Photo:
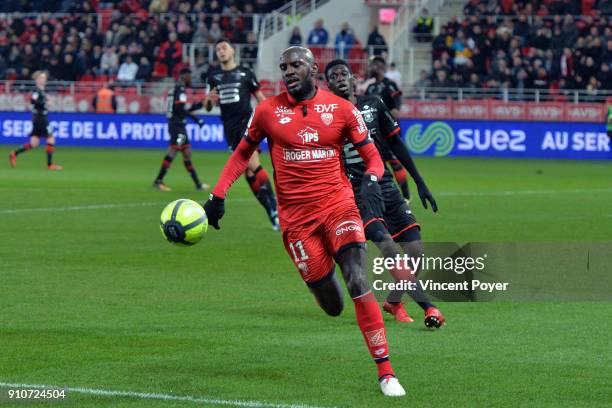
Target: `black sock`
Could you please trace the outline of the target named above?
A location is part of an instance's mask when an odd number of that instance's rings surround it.
[[[262,206],[264,207],[269,217],[277,217],[277,205],[272,186],[270,182],[266,171],[260,166],[255,170],[253,176],[247,176],[246,179],[253,193]]]
[[[15,155],[18,155],[22,153],[31,149],[32,149],[32,147],[30,143],[26,143],[16,150],[14,151]]]
[[[430,303],[426,295],[418,286],[415,290],[405,292],[424,310],[426,310],[430,307],[436,307],[431,303]],[[401,302],[401,298],[404,292],[398,290],[394,290],[389,293],[387,297],[387,302],[391,304],[397,304]]]
[[[158,175],[155,181],[157,183],[161,183],[171,165],[173,159],[170,155],[166,155],[164,158],[163,162]]]
[[[199,185],[201,184],[191,160],[187,159],[188,160],[184,160],[184,163],[185,167],[190,174],[196,186],[197,187],[201,186]]]
[[[47,161],[47,165],[50,166],[51,166],[52,162],[52,158],[54,150],[54,145],[52,144],[47,144],[46,147]]]

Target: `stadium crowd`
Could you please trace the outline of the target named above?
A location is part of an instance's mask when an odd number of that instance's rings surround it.
[[[519,91],[526,89],[537,89],[555,92],[571,89],[581,89],[595,94],[600,90],[612,90],[612,2],[605,0],[469,0],[464,9],[464,15],[460,18],[451,18],[440,30],[438,36],[432,36],[432,68],[430,72],[422,71],[416,85],[416,89],[458,87],[466,89],[488,88],[498,90],[513,88]],[[414,31],[422,33],[426,26],[416,27]]]
[[[235,43],[246,43],[249,56],[256,58],[257,48],[254,34],[254,15],[268,12],[283,4],[278,0],[92,0],[79,1],[53,0],[5,0],[0,3],[0,13],[7,13],[0,16],[0,79],[31,79],[32,72],[43,68],[49,71],[50,79],[65,81],[111,79],[128,82],[139,81],[148,81],[156,77],[176,76],[181,67],[183,59],[183,43],[193,42],[211,44],[223,36]],[[199,66],[204,72],[208,66]]]

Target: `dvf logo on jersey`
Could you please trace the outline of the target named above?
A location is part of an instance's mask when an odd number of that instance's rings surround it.
[[[321,115],[321,119],[325,125],[329,126],[332,123],[333,119],[333,114],[329,113],[322,113]]]
[[[314,107],[315,111],[319,113],[329,112],[333,112],[338,108],[338,104],[332,103],[334,104],[315,104]]]
[[[309,127],[306,127],[298,132],[298,136],[302,139],[302,143],[304,144],[314,142],[318,142],[319,138],[318,137],[318,133],[316,130]]]

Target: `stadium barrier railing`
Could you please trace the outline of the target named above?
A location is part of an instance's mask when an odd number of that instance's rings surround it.
[[[547,90],[523,90],[507,89],[502,91],[487,89],[437,88],[414,89],[405,94],[401,112],[403,117],[412,118],[523,120],[537,120],[592,122],[604,121],[607,110],[607,105],[612,103],[612,91],[599,91],[595,94],[582,90],[551,91]],[[118,105],[118,113],[165,113],[168,91],[173,86],[173,82],[119,83],[114,87]],[[51,81],[46,85],[50,112],[93,112],[92,99],[104,84],[95,82],[73,82]],[[0,81],[0,111],[30,111],[30,94],[34,88],[33,81]],[[191,100],[202,100],[205,96],[204,84],[197,83],[188,91]],[[268,95],[281,92],[283,88],[280,82],[273,83],[264,79],[261,84]]]

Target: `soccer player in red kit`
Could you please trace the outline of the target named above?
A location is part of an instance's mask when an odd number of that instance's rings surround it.
[[[274,170],[274,180],[277,192],[280,223],[286,250],[322,309],[331,316],[338,316],[343,308],[342,292],[334,274],[335,264],[339,266],[355,308],[357,321],[371,355],[376,363],[381,391],[388,396],[404,396],[405,392],[395,375],[390,363],[385,327],[379,306],[369,286],[365,273],[366,258],[363,226],[350,183],[344,174],[341,153],[346,138],[352,142],[365,162],[366,169],[361,186],[362,210],[380,216],[384,209],[380,187],[377,182],[383,174],[384,166],[360,113],[350,102],[331,93],[316,88],[314,82],[318,69],[311,51],[302,47],[290,47],[282,53],[280,67],[287,92],[261,102],[254,111],[246,133],[224,168],[210,198],[204,205],[211,226],[219,229],[219,220],[224,214],[224,199],[231,185],[244,171],[252,154],[263,139],[268,138]]]

